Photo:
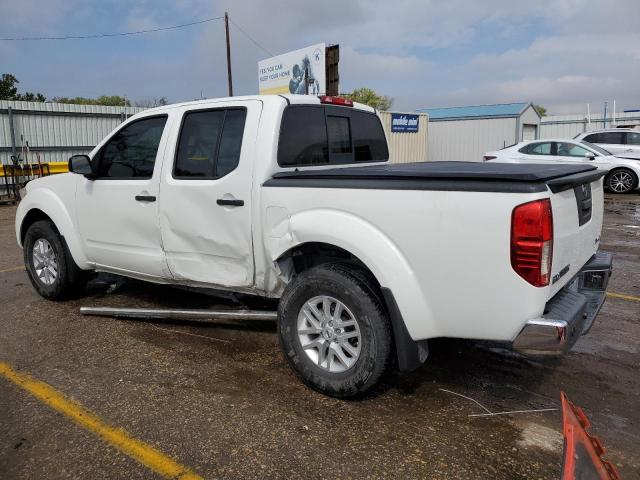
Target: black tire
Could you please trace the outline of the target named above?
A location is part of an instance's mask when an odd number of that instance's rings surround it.
[[[617,168],[610,171],[605,178],[604,184],[607,189],[613,193],[627,193],[634,190],[638,187],[638,176],[632,170],[625,168]],[[626,178],[628,181],[624,182]]]
[[[62,300],[78,296],[81,292],[91,273],[84,271],[77,266],[70,253],[64,240],[50,221],[39,221],[32,224],[28,229],[25,235],[23,251],[25,265],[30,281],[35,289],[42,297],[52,300]],[[56,277],[49,285],[38,275],[34,261],[34,245],[41,239],[45,240],[51,248],[55,257],[56,268]]]
[[[388,316],[371,281],[367,281],[368,276],[358,270],[354,270],[355,266],[339,263],[329,263],[314,267],[298,275],[288,285],[280,301],[278,311],[278,335],[282,349],[287,360],[294,371],[307,386],[327,395],[344,398],[357,396],[366,392],[376,385],[389,367],[392,354],[392,332]],[[298,317],[303,306],[312,298],[325,295],[342,302],[356,319],[360,334],[359,355],[351,367],[341,372],[331,372],[320,366],[307,355],[298,334]]]

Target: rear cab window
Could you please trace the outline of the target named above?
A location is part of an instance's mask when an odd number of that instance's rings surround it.
[[[326,105],[289,105],[284,111],[281,126],[278,147],[278,164],[282,167],[310,166],[350,164],[362,162],[386,162],[390,157],[383,128],[379,118],[373,113],[365,112],[348,107],[341,107]]]

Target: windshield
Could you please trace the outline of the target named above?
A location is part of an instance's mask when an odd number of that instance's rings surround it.
[[[582,140],[580,142],[601,155],[612,155],[612,153],[596,145],[586,141]]]

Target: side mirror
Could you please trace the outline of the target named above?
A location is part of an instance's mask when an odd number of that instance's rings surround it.
[[[68,164],[68,168],[69,172],[83,175],[87,178],[91,180],[96,178],[91,165],[90,158],[86,155],[80,154],[70,157]]]
[[[589,152],[585,154],[585,156],[587,159],[592,161],[595,160],[596,157],[594,153]]]

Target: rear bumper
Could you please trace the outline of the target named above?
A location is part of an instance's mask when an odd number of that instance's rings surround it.
[[[529,320],[515,339],[513,343],[513,349],[521,353],[532,355],[556,355],[565,353],[573,346],[580,336],[586,334],[590,329],[606,298],[606,289],[612,269],[612,255],[604,252],[598,252],[589,260],[573,279],[546,304],[544,313],[541,317]]]

